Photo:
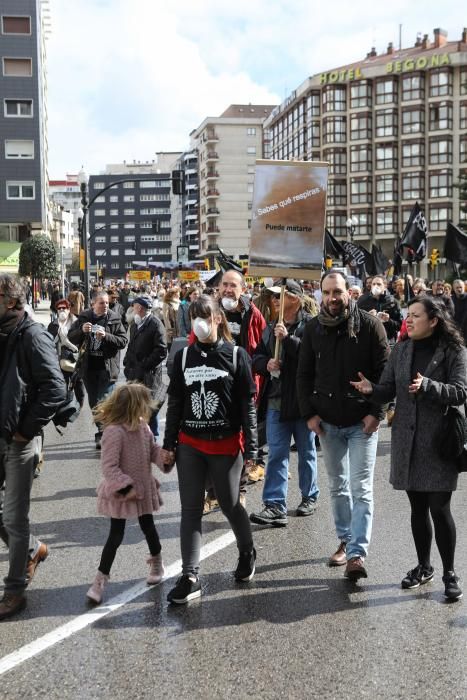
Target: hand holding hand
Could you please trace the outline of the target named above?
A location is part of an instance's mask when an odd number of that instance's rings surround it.
[[[309,430],[314,432],[315,434],[319,436],[325,433],[321,425],[321,420],[320,416],[316,415],[312,417],[307,421],[307,426]]]
[[[360,371],[358,374],[360,381],[358,382],[354,382],[350,381],[350,384],[358,391],[363,394],[367,395],[373,393],[373,388],[371,382],[367,379],[365,377]]]
[[[414,394],[415,394],[420,390],[423,379],[423,377],[418,371],[414,380],[413,378],[412,384],[409,385],[409,393]]]
[[[281,339],[279,340],[283,340],[286,336],[287,338],[288,332],[286,326],[282,323],[278,322],[275,327],[274,329],[274,333],[275,337]]]
[[[372,415],[366,415],[362,420],[364,426],[363,431],[366,434],[371,434],[377,431],[379,428],[380,421]]]
[[[161,452],[162,468],[165,473],[168,473],[175,464],[175,451],[171,450],[162,449]]]

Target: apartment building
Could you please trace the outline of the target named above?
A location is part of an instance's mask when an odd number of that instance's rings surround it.
[[[0,7],[0,269],[16,271],[20,245],[32,233],[47,230],[48,212],[47,187],[47,119],[46,98],[47,86],[45,66],[49,17],[47,1],[41,0],[2,0]]]
[[[263,124],[274,108],[273,105],[231,105],[218,117],[207,117],[192,134],[198,148],[199,194],[199,257],[209,257],[210,252],[213,256],[219,245],[227,254],[236,256],[248,254],[249,246],[255,161],[264,156]]]
[[[134,161],[108,165],[103,174],[89,176],[89,200],[98,195],[93,205],[89,208],[90,263],[104,270],[107,277],[123,278],[132,268],[135,262],[149,267],[149,263],[163,263],[172,261],[171,208],[171,172],[181,153],[157,153],[157,160],[144,162]],[[128,180],[120,184],[113,186],[101,195],[97,193],[119,180]]]
[[[339,67],[308,77],[266,120],[264,127],[268,134],[271,158],[276,159],[325,160],[330,162],[327,221],[330,232],[339,237],[347,237],[346,220],[351,216],[356,218],[355,240],[365,245],[378,241],[388,254],[392,253],[394,239],[404,228],[413,205],[417,200],[425,212],[429,228],[431,247],[441,248],[448,219],[466,224],[466,215],[460,211],[458,191],[455,186],[460,174],[467,172],[467,29],[463,30],[459,39],[448,41],[447,32],[437,28],[432,39],[427,35],[417,37],[413,46],[398,50],[390,43],[382,55],[373,48],[362,61]]]
[[[172,259],[176,262],[179,246],[188,247],[188,260],[193,260],[198,257],[200,250],[199,219],[198,151],[193,145],[189,150],[183,153],[174,165],[174,169],[183,171],[185,184],[185,195],[172,195],[171,217],[172,227]]]

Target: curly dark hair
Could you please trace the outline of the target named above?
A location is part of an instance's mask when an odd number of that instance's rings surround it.
[[[429,319],[438,319],[438,322],[434,328],[433,335],[436,338],[453,347],[465,347],[464,339],[456,324],[448,312],[443,301],[434,297],[423,294],[416,297],[408,303],[409,309],[414,303],[419,303],[424,307]]]
[[[12,274],[4,273],[0,275],[0,292],[5,295],[6,298],[16,300],[15,306],[13,308],[18,310],[22,310],[26,303],[26,285],[22,278]]]

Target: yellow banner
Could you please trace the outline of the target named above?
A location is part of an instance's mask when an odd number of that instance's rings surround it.
[[[140,280],[149,281],[151,280],[151,271],[132,270],[130,271],[129,272],[129,279],[132,280],[137,281],[135,280],[142,281]]]
[[[82,272],[85,268],[85,253],[84,249],[80,249],[79,262],[79,268]]]
[[[182,270],[181,272],[180,270],[178,276],[181,281],[192,282],[197,281],[201,278],[200,277],[199,271],[193,270]]]

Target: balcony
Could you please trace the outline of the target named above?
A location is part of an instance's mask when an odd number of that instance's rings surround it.
[[[207,251],[210,252],[214,252],[218,253],[218,246],[215,244],[209,244],[207,247]]]
[[[215,226],[212,226],[207,229],[207,235],[210,236],[217,236],[220,232],[220,231],[219,227]]]
[[[216,179],[219,177],[219,173],[215,170],[209,170],[206,175],[206,178],[207,180],[212,179]]]
[[[204,141],[208,143],[209,142],[215,142],[219,141],[219,138],[217,134],[214,130],[210,130],[208,129],[205,134],[205,136]]]
[[[208,189],[207,193],[206,194],[207,197],[216,197],[220,196],[220,194],[218,190],[216,189]]]
[[[206,157],[206,161],[218,160],[219,158],[219,156],[217,152],[213,151],[208,151]]]
[[[216,207],[212,207],[207,209],[207,214],[206,212],[207,217],[218,216],[220,213],[219,209]]]

